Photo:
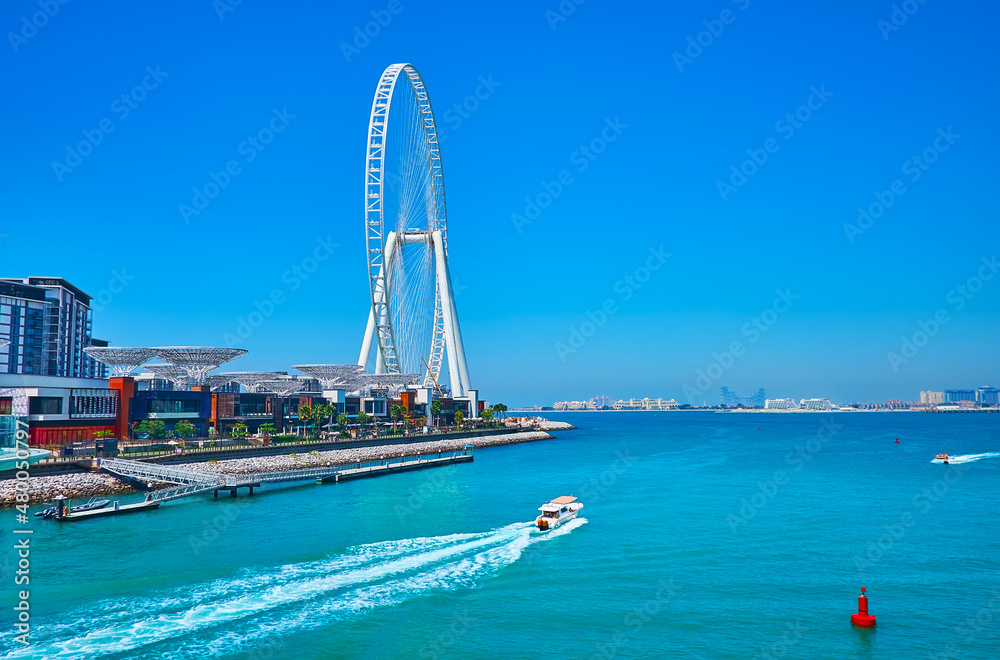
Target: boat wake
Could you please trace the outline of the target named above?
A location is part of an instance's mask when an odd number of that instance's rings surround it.
[[[208,658],[248,651],[265,643],[273,650],[276,636],[317,627],[364,612],[387,607],[433,592],[473,587],[502,568],[518,560],[526,546],[565,535],[588,521],[579,517],[546,534],[532,535],[533,523],[518,523],[486,532],[380,542],[353,547],[336,557],[267,569],[250,569],[236,577],[130,598],[101,601],[58,616],[61,623],[42,622],[32,628],[32,645],[24,649],[7,647],[5,658],[92,658],[117,654],[129,658]]]
[[[957,464],[968,463],[990,458],[1000,458],[1000,452],[987,452],[987,453],[964,455],[949,456],[948,458],[949,464]],[[935,458],[931,461],[934,463],[943,463],[943,460]]]

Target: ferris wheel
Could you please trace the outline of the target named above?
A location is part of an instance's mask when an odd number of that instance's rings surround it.
[[[453,396],[465,396],[471,388],[448,265],[447,220],[441,152],[432,107],[422,77],[411,64],[392,64],[383,72],[374,95],[368,132],[365,183],[365,225],[371,307],[358,365],[367,366],[375,350],[375,374],[421,374],[425,387],[439,380],[446,355]]]

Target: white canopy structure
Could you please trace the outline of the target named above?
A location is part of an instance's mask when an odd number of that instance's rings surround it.
[[[151,348],[125,347],[88,347],[83,349],[86,354],[97,361],[103,363],[112,369],[112,377],[127,377],[137,368],[157,355],[156,350]],[[1,346],[4,340],[0,340]]]
[[[218,377],[237,382],[244,386],[248,392],[255,393],[261,391],[260,384],[264,381],[278,379],[282,376],[287,376],[286,372],[281,371],[275,372],[255,372],[248,371],[244,372],[226,372],[218,374]]]
[[[314,364],[310,365],[293,365],[293,369],[318,380],[324,390],[330,390],[341,389],[348,390],[356,387],[358,379],[363,377],[364,367],[359,365],[329,364]]]
[[[166,362],[186,369],[192,384],[203,385],[208,372],[247,353],[246,349],[212,347],[156,347],[155,355]]]
[[[261,391],[272,393],[282,398],[288,397],[302,390],[308,384],[304,381],[289,379],[276,378],[274,379],[267,379],[259,381],[258,385]]]
[[[189,382],[188,370],[186,368],[172,364],[153,363],[144,365],[144,368],[158,377],[169,381],[179,388],[185,389]]]
[[[360,374],[357,378],[356,387],[367,389],[370,394],[372,389],[385,389],[389,390],[391,394],[396,394],[401,389],[409,385],[420,383],[424,378],[418,374]]]

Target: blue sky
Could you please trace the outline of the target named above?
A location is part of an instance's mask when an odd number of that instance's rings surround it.
[[[101,301],[94,334],[117,345],[219,345],[276,288],[282,301],[239,345],[251,351],[232,368],[287,369],[292,363],[356,361],[369,304],[363,247],[362,183],[365,136],[374,87],[385,65],[412,61],[425,78],[443,134],[451,267],[472,379],[486,399],[516,405],[595,396],[661,396],[716,404],[720,385],[742,392],[765,386],[769,396],[826,396],[839,402],[917,398],[919,390],[997,384],[1000,278],[985,280],[1000,237],[996,221],[998,58],[995,4],[982,2],[913,2],[893,18],[893,3],[621,2],[418,3],[216,2],[53,4],[37,29],[25,26],[47,3],[15,0],[0,13],[7,152],[1,164],[0,276],[62,275]],[[241,164],[219,195],[186,223],[179,208],[233,159]],[[306,279],[293,275],[322,242],[338,244]],[[568,182],[529,224],[522,222],[531,200],[544,202],[561,175]],[[344,48],[376,17],[385,23],[363,48]],[[283,129],[262,149],[243,143],[271,123]],[[77,161],[66,153],[86,136],[101,142]],[[858,223],[858,209],[886,207],[880,217]],[[943,309],[948,321],[928,324]]]

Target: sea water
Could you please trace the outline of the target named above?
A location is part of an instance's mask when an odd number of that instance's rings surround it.
[[[697,412],[552,414],[579,427],[553,440],[477,450],[475,462],[337,484],[272,487],[235,499],[200,495],[163,505],[158,511],[70,523],[31,519],[31,646],[25,648],[5,634],[0,657],[17,658],[500,658],[1000,658],[1000,415],[907,413],[750,414]],[[572,493],[585,503],[580,517],[551,532],[537,533],[530,524],[544,500]],[[863,585],[878,627],[864,630],[849,624]],[[10,541],[2,565],[12,629],[16,561]],[[953,456],[948,466],[933,458],[939,452]]]

